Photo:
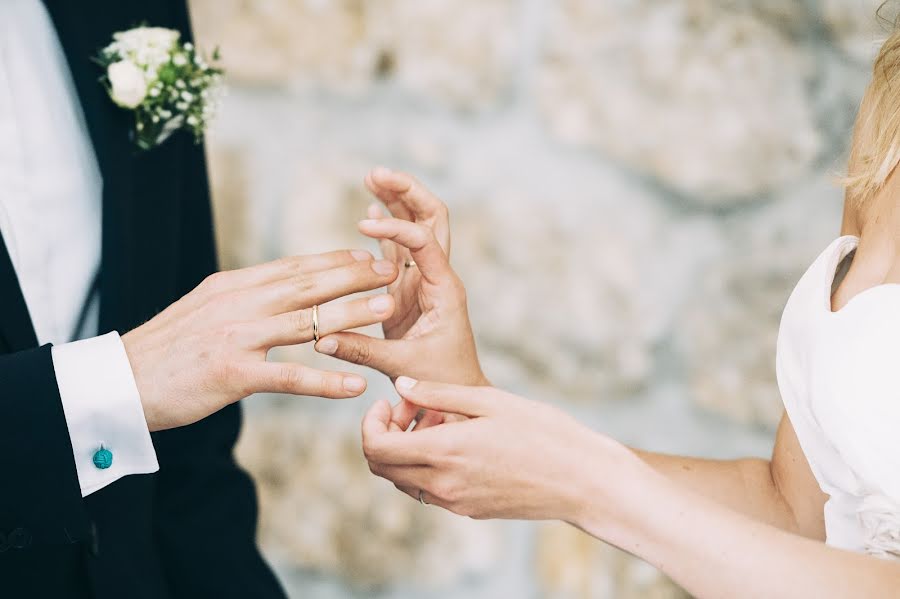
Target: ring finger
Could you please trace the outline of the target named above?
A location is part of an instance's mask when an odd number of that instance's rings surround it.
[[[382,322],[391,316],[395,306],[393,298],[388,295],[377,295],[371,297],[357,299],[341,303],[326,304],[318,307],[318,334],[320,338],[329,334]],[[254,329],[254,336],[261,347],[271,347],[300,344],[315,340],[314,308],[309,308],[273,316],[251,325]]]

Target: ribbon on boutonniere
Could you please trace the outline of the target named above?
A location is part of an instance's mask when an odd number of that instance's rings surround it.
[[[149,150],[161,144],[177,130],[186,129],[192,132],[197,142],[201,141],[214,114],[221,95],[223,70],[213,64],[219,60],[219,53],[217,48],[209,61],[191,42],[180,42],[180,32],[171,29],[142,26],[113,34],[113,42],[100,51],[94,60],[106,70],[101,80],[113,102],[134,114],[133,140],[140,149]]]

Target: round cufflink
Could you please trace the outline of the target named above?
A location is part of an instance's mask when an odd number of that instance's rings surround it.
[[[107,449],[102,445],[93,455],[93,464],[99,469],[107,469],[112,465],[113,459],[113,453]]]

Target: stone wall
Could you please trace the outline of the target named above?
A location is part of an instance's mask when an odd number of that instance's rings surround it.
[[[781,408],[772,370],[779,313],[796,278],[839,230],[841,192],[832,181],[842,168],[850,128],[879,33],[871,0],[192,0],[193,19],[202,44],[220,44],[229,73],[229,93],[209,145],[222,256],[225,266],[237,267],[284,255],[366,245],[353,226],[368,204],[360,179],[375,163],[410,170],[430,184],[452,206],[455,264],[470,290],[472,314],[487,372],[499,386],[561,405],[597,429],[642,447],[715,456],[766,455]],[[247,420],[238,455],[260,484],[261,543],[296,597],[463,598],[537,597],[583,599],[684,596],[654,569],[562,525],[470,521],[420,506],[368,474],[359,449],[358,419],[374,398],[392,395],[388,383],[374,374],[366,398],[339,403],[307,398],[259,397],[246,402]],[[329,367],[332,363],[303,347],[283,351],[281,357]]]

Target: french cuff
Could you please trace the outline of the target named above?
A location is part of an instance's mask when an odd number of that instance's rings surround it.
[[[72,445],[82,496],[87,496],[126,475],[152,473],[159,469],[157,459],[130,364],[120,337],[115,331],[101,336],[54,346],[51,351],[59,391]]]

